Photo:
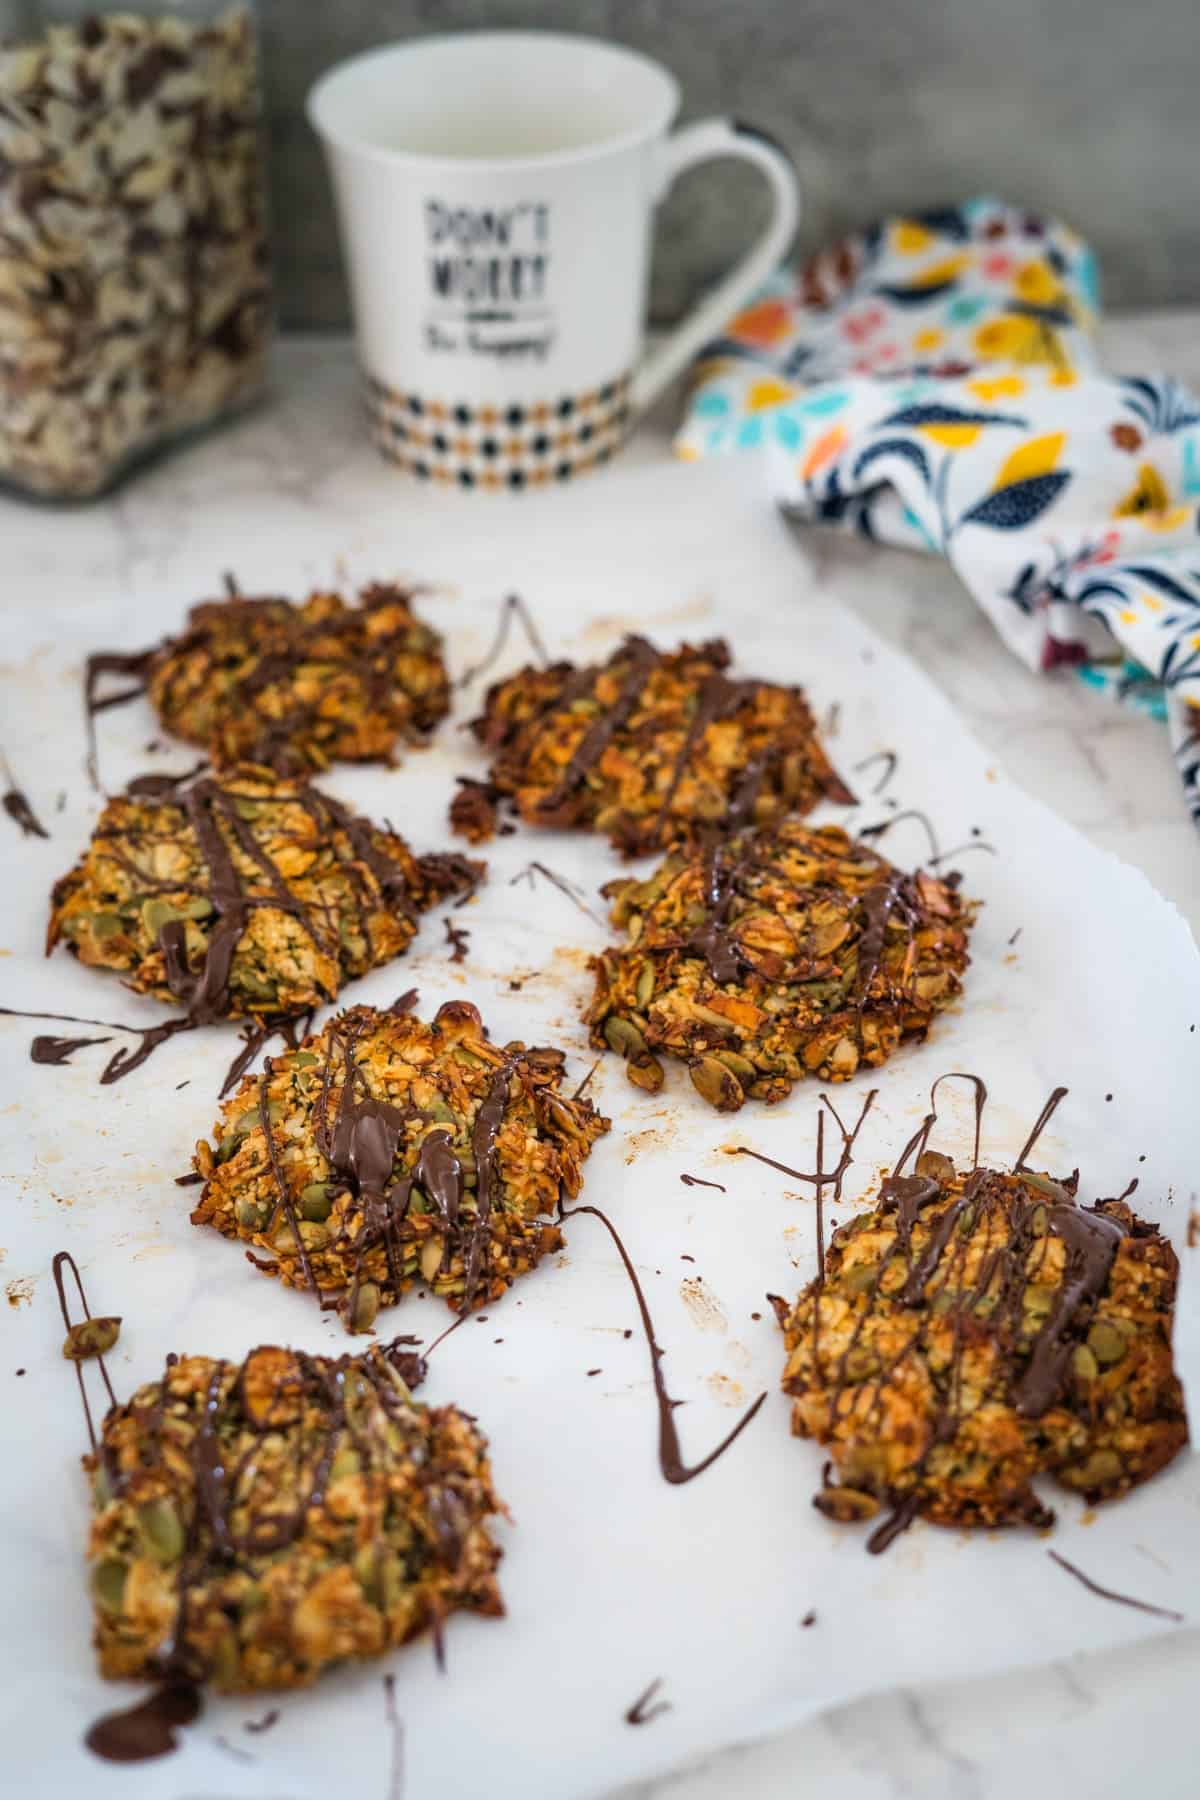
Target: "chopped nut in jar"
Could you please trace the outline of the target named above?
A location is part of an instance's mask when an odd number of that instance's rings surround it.
[[[256,53],[251,16],[236,5],[206,25],[124,12],[51,27],[40,41],[0,49],[0,481],[43,498],[81,499],[97,494],[162,441],[209,422],[252,397],[262,384],[269,328],[267,259],[260,163]]]

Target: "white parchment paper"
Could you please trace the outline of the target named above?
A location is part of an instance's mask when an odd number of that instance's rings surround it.
[[[3,1397],[0,1742],[23,1792],[174,1800],[471,1795],[588,1796],[878,1687],[1000,1670],[1179,1628],[1087,1593],[1028,1532],[970,1538],[918,1524],[881,1559],[810,1507],[822,1453],[789,1437],[779,1337],[764,1293],[797,1291],[815,1268],[811,1193],[728,1149],[739,1142],[811,1168],[818,1090],[726,1119],[705,1109],[678,1068],[657,1098],[638,1094],[606,1058],[591,1089],[614,1123],[587,1166],[584,1197],[609,1211],[635,1259],[654,1314],[686,1454],[699,1460],[762,1389],[770,1398],[730,1454],[690,1486],[669,1488],[658,1474],[649,1366],[629,1286],[602,1226],[586,1217],[569,1224],[567,1250],[437,1349],[423,1397],[462,1404],[481,1418],[513,1522],[501,1524],[506,1620],[452,1620],[443,1675],[424,1641],[392,1656],[403,1745],[387,1725],[380,1665],[346,1670],[308,1693],[285,1696],[269,1733],[244,1730],[275,1701],[212,1701],[179,1754],[132,1771],[97,1762],[80,1745],[87,1724],[127,1696],[95,1677],[81,1553],[87,1526],[82,1424],[48,1271],[57,1248],[75,1252],[96,1309],[125,1317],[112,1372],[124,1391],[157,1374],[169,1349],[238,1356],[262,1340],[341,1350],[341,1329],[249,1268],[238,1248],[188,1225],[194,1191],[173,1186],[195,1138],[210,1129],[233,1029],[182,1036],[116,1088],[96,1083],[108,1045],[56,1070],[29,1064],[30,1024],[0,1019],[3,1049]],[[33,591],[4,648],[2,741],[52,840],[20,840],[4,826],[0,977],[5,1005],[152,1023],[160,1011],[42,945],[49,887],[79,853],[97,809],[83,779],[78,665],[87,649],[149,643],[233,568],[246,590],[300,592],[310,582],[397,574],[445,584],[424,603],[461,670],[490,640],[498,597],[519,588],[555,653],[600,657],[633,626],[663,643],[727,633],[742,670],[805,683],[820,716],[840,708],[831,746],[843,772],[881,748],[900,759],[886,797],[926,811],[946,847],[984,837],[999,853],[963,855],[965,886],[984,901],[963,1005],[921,1046],[834,1096],[853,1112],[869,1084],[882,1090],[859,1143],[840,1216],[902,1146],[942,1070],[971,1069],[989,1084],[984,1157],[1010,1161],[1053,1084],[1072,1090],[1042,1142],[1051,1168],[1080,1167],[1083,1198],[1117,1193],[1137,1174],[1137,1205],[1183,1248],[1195,1187],[1200,968],[1187,926],[1138,873],[1093,848],[995,770],[921,673],[814,591],[803,552],[766,508],[751,472],[621,469],[567,493],[508,505],[399,487],[395,517],[319,524],[297,499],[232,499],[177,522],[122,590]],[[604,844],[524,831],[490,845],[491,882],[456,919],[471,931],[467,962],[449,963],[439,918],[427,919],[413,954],[345,995],[384,1003],[415,982],[425,1011],[461,994],[478,1002],[494,1036],[563,1044],[580,1076],[592,1060],[578,1016],[605,932],[550,886],[513,881],[537,857],[591,894],[615,869]],[[1200,1485],[1193,1455],[1094,1521],[1062,1494],[1053,1545],[1103,1584],[1200,1619]],[[478,696],[399,771],[337,769],[327,785],[364,812],[391,819],[421,850],[442,845],[454,773],[483,771],[461,723]],[[143,703],[100,719],[106,781],[191,761],[185,746],[146,752],[158,728]],[[1200,1377],[1195,1271],[1184,1283],[1176,1346],[1194,1404]],[[970,1146],[971,1096],[945,1085],[937,1144],[959,1152]],[[380,1323],[432,1339],[450,1315],[410,1299]],[[671,1710],[637,1729],[622,1714],[654,1678]],[[897,861],[927,855],[923,832],[909,821],[882,842]],[[854,826],[886,816],[884,799],[865,799]],[[681,1185],[682,1171],[725,1185],[726,1193]]]

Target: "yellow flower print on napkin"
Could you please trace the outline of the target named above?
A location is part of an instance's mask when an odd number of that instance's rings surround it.
[[[1013,313],[994,318],[979,326],[974,333],[973,343],[976,354],[982,359],[1009,361],[1019,363],[1065,363],[1067,359],[1060,338],[1047,322],[1039,318]]]
[[[1167,531],[1175,530],[1188,519],[1190,509],[1185,506],[1172,507],[1170,494],[1160,473],[1154,465],[1148,462],[1141,465],[1134,486],[1117,505],[1112,514],[1114,518],[1138,517],[1145,526],[1152,530]]]

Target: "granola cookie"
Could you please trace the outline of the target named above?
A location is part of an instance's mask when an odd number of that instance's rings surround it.
[[[497,800],[508,800],[530,825],[594,830],[606,834],[622,854],[633,857],[689,840],[703,827],[731,829],[808,811],[823,797],[849,802],[854,799],[833,769],[818,739],[811,711],[801,689],[726,675],[732,655],[722,639],[661,653],[641,636],[629,636],[604,665],[531,667],[492,687],[471,730],[493,757],[488,784],[466,780],[450,811],[454,827],[474,842],[490,836],[495,828]]]
[[[452,893],[470,891],[484,867],[457,855],[415,857],[401,837],[372,825],[302,779],[285,779],[259,767],[243,766],[178,784],[163,776],[144,777],[106,805],[83,859],[54,886],[47,950],[62,939],[83,963],[121,973],[131,988],[185,1009],[196,1022],[222,1017],[264,1019],[303,1012],[335,997],[345,982],[403,953],[416,933],[418,912]]]
[[[211,1143],[199,1142],[194,1163],[205,1184],[192,1220],[254,1245],[253,1265],[337,1308],[350,1331],[371,1329],[378,1311],[418,1283],[463,1312],[495,1299],[564,1240],[552,1216],[564,1196],[577,1196],[590,1147],[610,1126],[588,1101],[561,1096],[564,1056],[556,1049],[491,1044],[477,1009],[465,1000],[443,1005],[430,1026],[407,1011],[408,996],[392,1010],[351,1007],[290,1053],[268,1060],[261,1076],[247,1077],[223,1110]]]
[[[94,1508],[88,1552],[100,1673],[112,1679],[175,1676],[229,1691],[305,1687],[338,1661],[376,1657],[460,1609],[496,1616],[504,1613],[494,1572],[501,1555],[485,1521],[502,1507],[493,1490],[485,1440],[470,1417],[452,1407],[430,1408],[414,1401],[406,1377],[419,1379],[420,1363],[396,1349],[373,1346],[364,1356],[313,1356],[280,1347],[258,1347],[241,1363],[185,1355],[107,1415],[96,1450],[83,1461],[92,1478]]]
[[[960,993],[974,908],[958,892],[957,878],[903,873],[839,827],[810,828],[789,818],[778,825],[669,855],[649,879],[608,883],[613,922],[626,930],[627,943],[594,959],[595,993],[586,1015],[593,1043],[624,1055],[630,1081],[653,1092],[663,1084],[659,1052],[685,1060],[700,1096],[721,1111],[736,1111],[747,1097],[778,1102],[806,1074],[834,1082],[887,1059],[903,1038],[925,1036],[935,1015]]]
[[[233,598],[202,603],[191,610],[187,629],[150,656],[148,692],[166,730],[205,749],[216,761],[254,761],[287,770],[322,768],[337,760],[392,762],[399,741],[420,739],[450,711],[449,684],[439,636],[414,613],[411,594],[390,583],[367,586],[353,605],[334,592],[316,592],[299,605],[282,598]]]
[[[1030,1482],[1047,1473],[1091,1503],[1120,1496],[1164,1467],[1188,1441],[1182,1393],[1172,1365],[1171,1334],[1178,1265],[1172,1246],[1121,1199],[1078,1205],[1075,1176],[1065,1183],[1035,1172],[958,1171],[943,1154],[925,1152],[912,1173],[885,1179],[873,1208],[836,1229],[822,1279],[811,1283],[793,1307],[775,1300],[788,1352],[783,1388],[793,1398],[792,1431],[827,1448],[838,1478],[815,1496],[818,1508],[838,1520],[866,1519],[890,1507],[869,1546],[880,1550],[916,1515],[950,1527],[1053,1523]]]

